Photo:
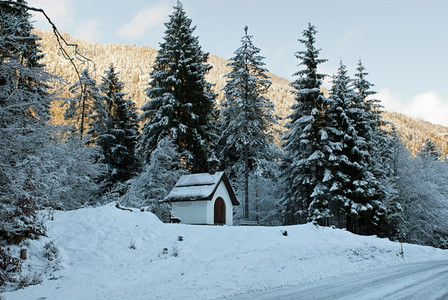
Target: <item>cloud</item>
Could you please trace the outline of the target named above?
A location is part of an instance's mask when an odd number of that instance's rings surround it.
[[[34,0],[30,5],[37,8],[42,8],[49,17],[58,28],[64,31],[64,28],[73,24],[74,17],[74,13],[73,4],[71,0]],[[51,28],[44,16],[40,13],[34,13],[35,27],[47,30]]]
[[[349,30],[349,31],[345,33],[343,37],[337,42],[336,46],[340,49],[345,49],[349,47],[355,42],[356,42],[362,38],[364,36],[363,35],[362,31],[358,30]]]
[[[90,19],[85,21],[80,22],[76,27],[74,33],[75,37],[90,41],[97,41],[98,39],[98,32],[99,24],[97,20],[93,18]]]
[[[170,8],[171,7],[164,3],[142,9],[127,23],[121,26],[118,31],[118,35],[130,39],[142,38],[146,31],[152,28],[160,26],[170,12]]]
[[[422,119],[433,123],[448,126],[448,99],[444,99],[434,91],[430,91],[422,94],[416,95],[410,102],[406,102],[398,95],[393,94],[390,90],[385,89],[380,91],[374,97],[380,99],[382,104],[387,110],[402,113],[406,115]]]

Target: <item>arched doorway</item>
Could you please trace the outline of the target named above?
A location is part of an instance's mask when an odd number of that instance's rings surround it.
[[[217,225],[222,225],[226,223],[226,209],[224,200],[220,197],[218,197],[215,202],[214,207],[214,224]]]

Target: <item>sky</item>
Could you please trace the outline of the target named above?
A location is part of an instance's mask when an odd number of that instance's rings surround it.
[[[320,66],[320,72],[328,74],[325,86],[331,88],[331,75],[335,74],[341,60],[347,66],[350,74],[354,75],[357,62],[361,59],[369,74],[367,79],[374,85],[373,89],[387,110],[394,111],[442,125],[448,126],[448,66],[448,59],[445,55],[448,51],[448,17],[448,0],[377,0],[373,1],[339,0],[182,0],[182,4],[196,29],[193,33],[198,37],[203,50],[226,59],[230,58],[238,47],[246,25],[253,36],[253,44],[261,49],[268,70],[282,77],[292,80],[294,73],[301,69],[294,53],[304,49],[302,44],[297,41],[309,22],[317,27],[316,47],[321,49],[320,57],[329,60]],[[176,0],[28,0],[28,5],[43,8],[59,29],[75,37],[101,43],[132,44],[157,48],[163,37],[168,16],[172,13]],[[35,28],[50,29],[42,17],[35,16]]]

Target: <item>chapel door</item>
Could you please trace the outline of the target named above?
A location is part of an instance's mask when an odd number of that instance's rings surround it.
[[[226,222],[226,214],[225,204],[224,200],[220,197],[216,199],[214,207],[214,224],[217,225],[224,225]]]

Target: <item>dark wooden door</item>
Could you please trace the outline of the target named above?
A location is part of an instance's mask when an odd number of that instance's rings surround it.
[[[226,223],[226,211],[225,204],[224,200],[220,197],[216,199],[214,207],[214,224],[217,225],[222,225]]]

